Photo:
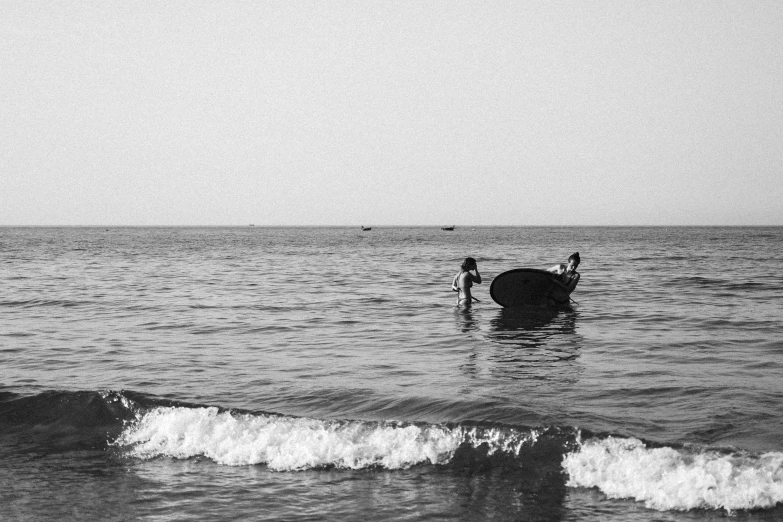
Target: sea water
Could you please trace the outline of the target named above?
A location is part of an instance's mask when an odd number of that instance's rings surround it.
[[[777,266],[783,252],[783,228],[455,228],[286,228],[0,228],[0,520],[585,520],[590,521],[783,520],[783,276]],[[495,275],[517,267],[548,268],[576,251],[581,252],[580,279],[571,307],[559,310],[506,310],[493,303],[488,290]],[[468,310],[456,308],[450,282],[466,256],[476,257],[484,283],[473,288],[479,302]]]

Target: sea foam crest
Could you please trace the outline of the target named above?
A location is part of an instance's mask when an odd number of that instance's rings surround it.
[[[129,454],[141,458],[168,457],[187,458],[202,455],[224,465],[265,464],[273,470],[297,470],[328,466],[355,469],[378,466],[390,469],[399,469],[422,463],[442,464],[448,462],[463,441],[475,447],[487,443],[492,451],[517,452],[527,442],[535,442],[535,434],[525,433],[501,436],[496,431],[432,425],[422,426],[394,423],[344,422],[265,415],[238,414],[211,408],[160,407],[152,410],[127,427],[115,444],[129,447]]]
[[[649,449],[641,440],[610,437],[605,439],[592,439],[582,442],[580,449],[564,456],[563,466],[569,477],[567,485],[573,487],[597,487],[610,498],[630,498],[644,502],[648,508],[660,510],[687,510],[697,508],[734,510],[771,507],[783,500],[783,453],[769,453],[754,455],[733,453],[725,454],[713,451],[694,452],[666,447]]]

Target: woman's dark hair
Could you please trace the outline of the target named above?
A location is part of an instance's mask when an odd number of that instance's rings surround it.
[[[578,265],[580,262],[580,256],[578,252],[576,252],[569,256],[568,260],[570,261],[573,259]]]
[[[468,271],[470,270],[472,266],[476,265],[476,261],[475,259],[471,257],[467,257],[464,261],[461,266],[462,271]]]

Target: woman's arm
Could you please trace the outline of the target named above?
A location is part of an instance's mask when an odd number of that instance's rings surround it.
[[[549,272],[560,274],[565,270],[566,266],[566,265],[562,264],[558,264],[546,270]]]
[[[569,294],[574,291],[575,288],[580,278],[580,274],[576,272],[574,272],[574,274],[566,287]]]
[[[452,291],[459,291],[459,285],[458,287],[459,279],[461,272],[454,277],[452,284]]]
[[[477,266],[474,268],[475,274],[475,275],[469,273],[470,276],[472,281],[478,284],[482,284],[482,280],[479,272]]]

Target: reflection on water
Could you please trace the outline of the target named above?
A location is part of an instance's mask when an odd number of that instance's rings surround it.
[[[472,307],[460,307],[458,306],[454,308],[455,319],[457,327],[462,333],[469,333],[478,331],[479,327],[479,323],[474,316]]]
[[[502,308],[490,322],[487,338],[490,342],[508,345],[514,345],[527,348],[536,348],[545,346],[553,337],[574,335],[575,331],[577,312],[571,309],[562,310],[555,310],[544,308],[521,308]]]
[[[508,379],[526,379],[540,381],[576,382],[580,368],[576,361],[581,343],[576,331],[577,312],[573,310],[559,310],[519,308],[504,308],[491,320],[486,337],[496,347],[489,358],[496,376]]]
[[[457,327],[461,333],[474,334],[483,341],[469,356],[462,371],[475,377],[485,371],[495,379],[507,380],[550,381],[561,383],[575,383],[581,370],[578,359],[582,338],[576,331],[578,312],[572,309],[520,308],[500,308],[489,320],[488,324],[482,324],[480,313],[469,309],[456,309],[455,314]]]
[[[520,308],[502,308],[490,322],[490,330],[488,334],[489,341],[505,344],[514,344],[526,347],[537,347],[543,345],[553,332],[550,326],[558,315],[559,311],[546,308]]]

